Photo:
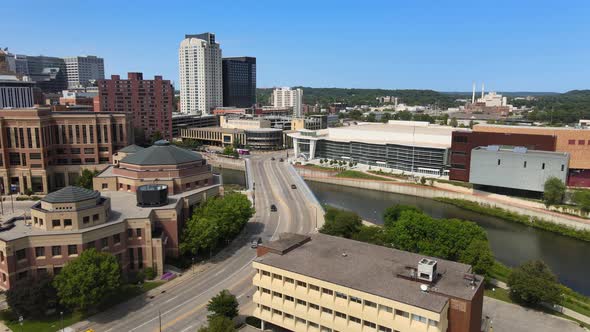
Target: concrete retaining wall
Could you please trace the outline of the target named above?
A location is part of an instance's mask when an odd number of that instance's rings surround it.
[[[432,187],[393,182],[369,181],[361,179],[337,178],[331,177],[302,175],[306,180],[358,188],[381,191],[413,196],[428,198],[432,199],[438,197],[467,200],[503,209],[520,214],[527,215],[533,217],[579,229],[585,229],[590,230],[590,222],[573,217],[559,215],[545,211],[516,206],[488,199],[485,197],[438,189]]]
[[[208,164],[214,167],[220,168],[224,168],[236,170],[245,171],[245,163],[243,159],[236,159],[218,156],[214,154],[203,153],[202,155],[206,158]]]

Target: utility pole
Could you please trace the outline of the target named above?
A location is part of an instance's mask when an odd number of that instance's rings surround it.
[[[161,316],[161,312],[162,311],[158,310],[159,326],[159,330],[160,332],[162,331]]]

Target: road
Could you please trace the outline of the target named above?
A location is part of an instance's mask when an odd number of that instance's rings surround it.
[[[77,330],[83,328],[91,328],[97,331],[160,331],[160,323],[162,331],[195,331],[206,322],[207,311],[206,305],[210,298],[223,289],[227,289],[238,297],[241,306],[249,306],[251,295],[255,292],[250,282],[254,274],[250,264],[255,257],[255,250],[250,248],[249,243],[260,236],[264,242],[277,238],[280,233],[285,232],[309,233],[315,231],[317,219],[322,220],[322,210],[306,187],[303,181],[286,162],[278,162],[279,156],[283,156],[284,152],[279,155],[274,154],[277,160],[271,161],[273,154],[255,155],[249,158],[249,176],[254,185],[254,190],[256,214],[241,234],[229,247],[213,258],[204,271],[196,273],[187,271],[183,281],[152,298],[146,297],[139,297],[89,318],[86,322],[82,322],[72,326]],[[277,206],[278,212],[270,212],[271,203]],[[296,184],[298,189],[292,189],[291,184]]]

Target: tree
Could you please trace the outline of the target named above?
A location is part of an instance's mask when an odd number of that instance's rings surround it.
[[[235,296],[225,289],[209,300],[207,307],[208,311],[212,313],[208,317],[212,319],[219,316],[225,317],[231,320],[238,315],[238,302]]]
[[[452,117],[450,121],[449,125],[453,127],[457,127],[458,126],[458,122],[456,118],[457,117]]]
[[[328,207],[325,216],[325,223],[320,230],[320,232],[325,234],[350,238],[355,234],[358,233],[362,225],[362,220],[357,214],[351,211],[342,210],[330,207]]]
[[[236,332],[235,326],[232,320],[226,317],[222,316],[218,316],[208,320],[208,326],[202,327],[197,331],[199,332]]]
[[[75,184],[80,187],[88,189],[93,189],[93,177],[95,177],[99,172],[95,170],[93,171],[92,171],[88,169],[84,169],[81,173],[81,174],[77,179]]]
[[[153,132],[150,138],[151,144],[153,144],[158,141],[163,139],[163,136],[160,131],[156,131],[154,132]]]
[[[561,204],[563,200],[565,194],[566,188],[565,184],[559,179],[555,177],[551,177],[547,179],[544,185],[544,191],[543,198],[544,202],[547,207],[554,205]]]
[[[8,305],[15,314],[28,318],[40,318],[45,317],[48,309],[55,308],[57,301],[56,291],[52,284],[52,280],[48,275],[44,274],[43,276],[35,280],[29,278],[17,281],[6,293],[6,300]]]
[[[369,226],[361,225],[361,226],[358,232],[353,234],[351,238],[354,240],[379,245],[385,245],[387,244],[385,240],[382,227],[374,226]]]
[[[488,241],[480,240],[473,240],[466,248],[461,255],[460,262],[471,265],[473,272],[477,274],[488,275],[495,262],[494,257],[489,245]]]
[[[87,249],[81,253],[79,257],[67,263],[59,274],[54,278],[53,285],[56,289],[61,304],[73,308],[77,308],[83,311],[101,304],[108,297],[113,294],[120,288],[121,280],[120,267],[114,255],[104,252],[99,252],[94,249]]]
[[[528,306],[536,306],[542,303],[555,304],[559,303],[561,291],[556,277],[545,263],[538,260],[527,262],[518,267],[513,269],[508,279],[508,285],[510,288],[510,297],[516,302]]]
[[[319,162],[321,163],[319,164],[324,164],[324,160],[322,159],[321,158]]]
[[[590,191],[584,190],[577,190],[579,191],[575,191],[573,196],[573,200],[584,213],[589,213],[590,211]]]
[[[237,151],[233,146],[229,145],[225,147],[222,153],[225,155],[230,156],[237,158],[239,155]]]
[[[420,179],[420,184],[425,185],[426,183],[426,179],[423,175]]]
[[[407,211],[412,211],[416,212],[421,213],[421,210],[414,206],[397,204],[392,206],[385,209],[383,217],[385,227],[392,227],[394,223],[398,220],[402,212]]]

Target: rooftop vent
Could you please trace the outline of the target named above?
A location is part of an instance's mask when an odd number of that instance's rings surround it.
[[[418,279],[424,280],[427,281],[432,282],[435,280],[437,273],[437,261],[426,258],[424,258],[419,261],[418,266],[417,272],[418,274]]]

